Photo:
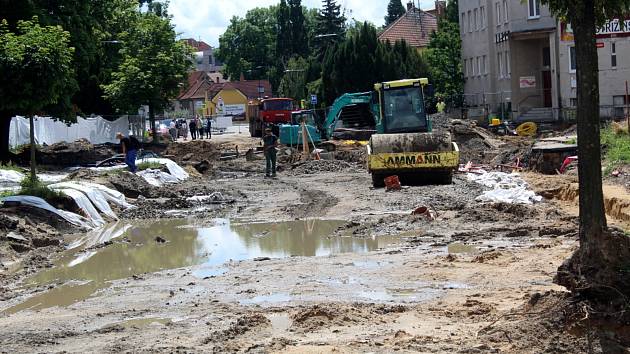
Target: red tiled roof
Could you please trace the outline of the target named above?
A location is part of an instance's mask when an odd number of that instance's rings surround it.
[[[212,49],[212,47],[203,41],[198,41],[192,38],[187,38],[189,39],[183,39],[187,44],[199,51],[204,51]]]
[[[430,34],[438,29],[437,20],[435,16],[417,8],[413,7],[402,16],[383,31],[379,36],[379,40],[384,41],[388,40],[393,43],[398,40],[404,39],[408,45],[418,48],[422,48],[427,46],[430,40]]]
[[[225,83],[225,89],[236,89],[243,93],[248,99],[258,98],[259,96],[258,88],[259,84],[264,88],[263,96],[272,96],[272,88],[270,82],[266,80],[246,80],[242,81],[229,82]]]

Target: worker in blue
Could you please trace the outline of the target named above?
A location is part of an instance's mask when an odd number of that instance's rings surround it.
[[[133,136],[126,137],[120,132],[116,133],[116,138],[120,141],[122,153],[125,155],[125,163],[128,165],[130,172],[135,173],[136,171],[136,165],[135,163],[138,149],[140,149],[141,145],[139,141]]]
[[[263,141],[263,148],[264,154],[266,161],[266,177],[276,177],[276,160],[278,141],[278,137],[272,133],[272,128],[265,128],[265,134],[262,139]]]

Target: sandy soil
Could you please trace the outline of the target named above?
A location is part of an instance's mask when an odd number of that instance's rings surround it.
[[[227,262],[225,274],[200,277],[198,265],[139,274],[115,280],[68,305],[13,312],[12,307],[65,285],[62,281],[49,286],[29,287],[13,278],[3,277],[4,298],[0,303],[0,352],[141,352],[252,352],[256,353],[451,352],[472,353],[505,352],[539,353],[544,352],[609,352],[614,339],[595,338],[573,325],[576,321],[568,317],[570,304],[563,289],[551,283],[556,270],[577,246],[574,200],[556,198],[561,192],[550,192],[555,182],[538,175],[526,176],[539,192],[549,192],[546,202],[532,206],[482,205],[474,200],[483,190],[459,175],[451,186],[413,186],[394,193],[372,188],[368,174],[352,163],[341,165],[337,171],[317,172],[319,167],[302,167],[296,172],[288,164],[277,179],[263,179],[261,161],[213,161],[212,171],[169,192],[174,195],[157,197],[128,218],[171,217],[163,210],[177,208],[193,227],[218,217],[248,222],[275,222],[313,218],[345,221],[334,235],[380,240],[379,249],[365,253],[349,253],[318,257],[289,257]],[[201,195],[217,191],[232,202],[194,212],[194,205],[174,203],[183,197],[176,194]],[[437,213],[435,221],[410,214],[418,206],[427,206]],[[239,136],[237,144],[255,146],[257,142]],[[114,245],[130,240],[113,240]]]

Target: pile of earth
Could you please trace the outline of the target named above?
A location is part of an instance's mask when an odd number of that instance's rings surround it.
[[[221,151],[217,145],[207,140],[197,140],[183,143],[171,143],[164,152],[165,157],[167,157],[180,164],[190,164],[194,161],[215,161],[219,159],[221,155]]]
[[[287,174],[293,175],[316,174],[326,172],[354,172],[358,170],[357,164],[352,164],[345,161],[337,160],[309,160],[311,161],[302,162],[291,165],[290,169],[287,170]]]
[[[527,138],[515,137],[504,138],[506,144],[492,161],[493,166],[501,164],[506,165],[515,165],[518,160],[519,166],[524,168],[529,167],[530,158],[532,153],[533,140]]]
[[[36,161],[41,165],[60,167],[83,166],[92,165],[99,161],[109,158],[118,153],[116,144],[109,144],[93,145],[86,139],[80,139],[72,143],[65,142],[61,142],[46,146],[39,147],[36,152]],[[30,146],[26,146],[18,155],[20,162],[26,164],[30,159]]]
[[[334,152],[334,158],[337,160],[344,161],[353,164],[357,164],[366,167],[367,159],[367,149],[364,147],[358,149],[346,150],[339,150]]]

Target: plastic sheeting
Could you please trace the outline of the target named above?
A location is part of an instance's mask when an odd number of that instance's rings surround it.
[[[12,170],[6,170],[0,169],[0,185],[6,185],[4,186],[12,185],[16,185],[20,183],[25,177],[25,175],[19,172]]]
[[[55,184],[49,186],[50,188],[58,190],[64,190],[70,189],[78,191],[84,193],[88,197],[90,202],[99,210],[107,216],[113,219],[118,219],[117,215],[113,211],[110,206],[104,194],[98,189],[72,182],[64,182]]]
[[[135,208],[135,206],[127,202],[125,196],[121,193],[115,190],[106,187],[102,185],[88,182],[79,182],[79,184],[83,185],[90,188],[96,189],[102,193],[107,200],[125,209]]]
[[[143,171],[138,172],[137,174],[146,180],[150,184],[157,187],[160,187],[165,184],[175,184],[180,182],[180,180],[174,176],[168,173],[158,170],[147,169]]]
[[[82,237],[72,242],[67,248],[72,249],[82,246],[85,248],[90,248],[107,242],[120,237],[126,233],[133,225],[126,223],[120,222],[113,223],[91,231]]]
[[[161,158],[148,158],[146,159],[138,160],[137,163],[147,162],[150,163],[158,163],[166,166],[170,173],[172,175],[180,181],[187,180],[190,176],[183,168],[173,161],[169,159]]]
[[[34,207],[48,211],[55,214],[59,216],[70,223],[76,226],[84,227],[89,228],[93,228],[86,223],[84,218],[79,215],[69,212],[57,209],[52,206],[44,200],[38,197],[28,196],[13,196],[0,199],[3,202],[7,202],[16,203],[29,206]]]
[[[470,173],[467,175],[469,180],[473,181],[491,189],[475,199],[482,202],[500,202],[514,204],[531,204],[542,201],[542,197],[537,195],[529,189],[528,184],[521,178],[519,174],[515,173],[510,174],[501,172],[492,172],[480,171],[480,174],[474,174]]]
[[[71,142],[83,138],[94,144],[113,143],[117,142],[115,135],[118,132],[129,132],[129,120],[126,116],[114,121],[107,121],[101,117],[87,118],[77,117],[77,122],[69,126],[60,121],[57,121],[50,117],[35,117],[34,124],[35,142],[38,144],[46,144],[50,145],[64,141]],[[9,145],[13,147],[30,143],[30,132],[29,119],[20,116],[12,118],[11,123],[9,141]]]
[[[87,217],[95,227],[101,226],[105,224],[104,220],[98,212],[87,196],[81,192],[75,189],[65,188],[67,189],[57,189],[72,198],[76,203],[79,208],[84,212]]]

